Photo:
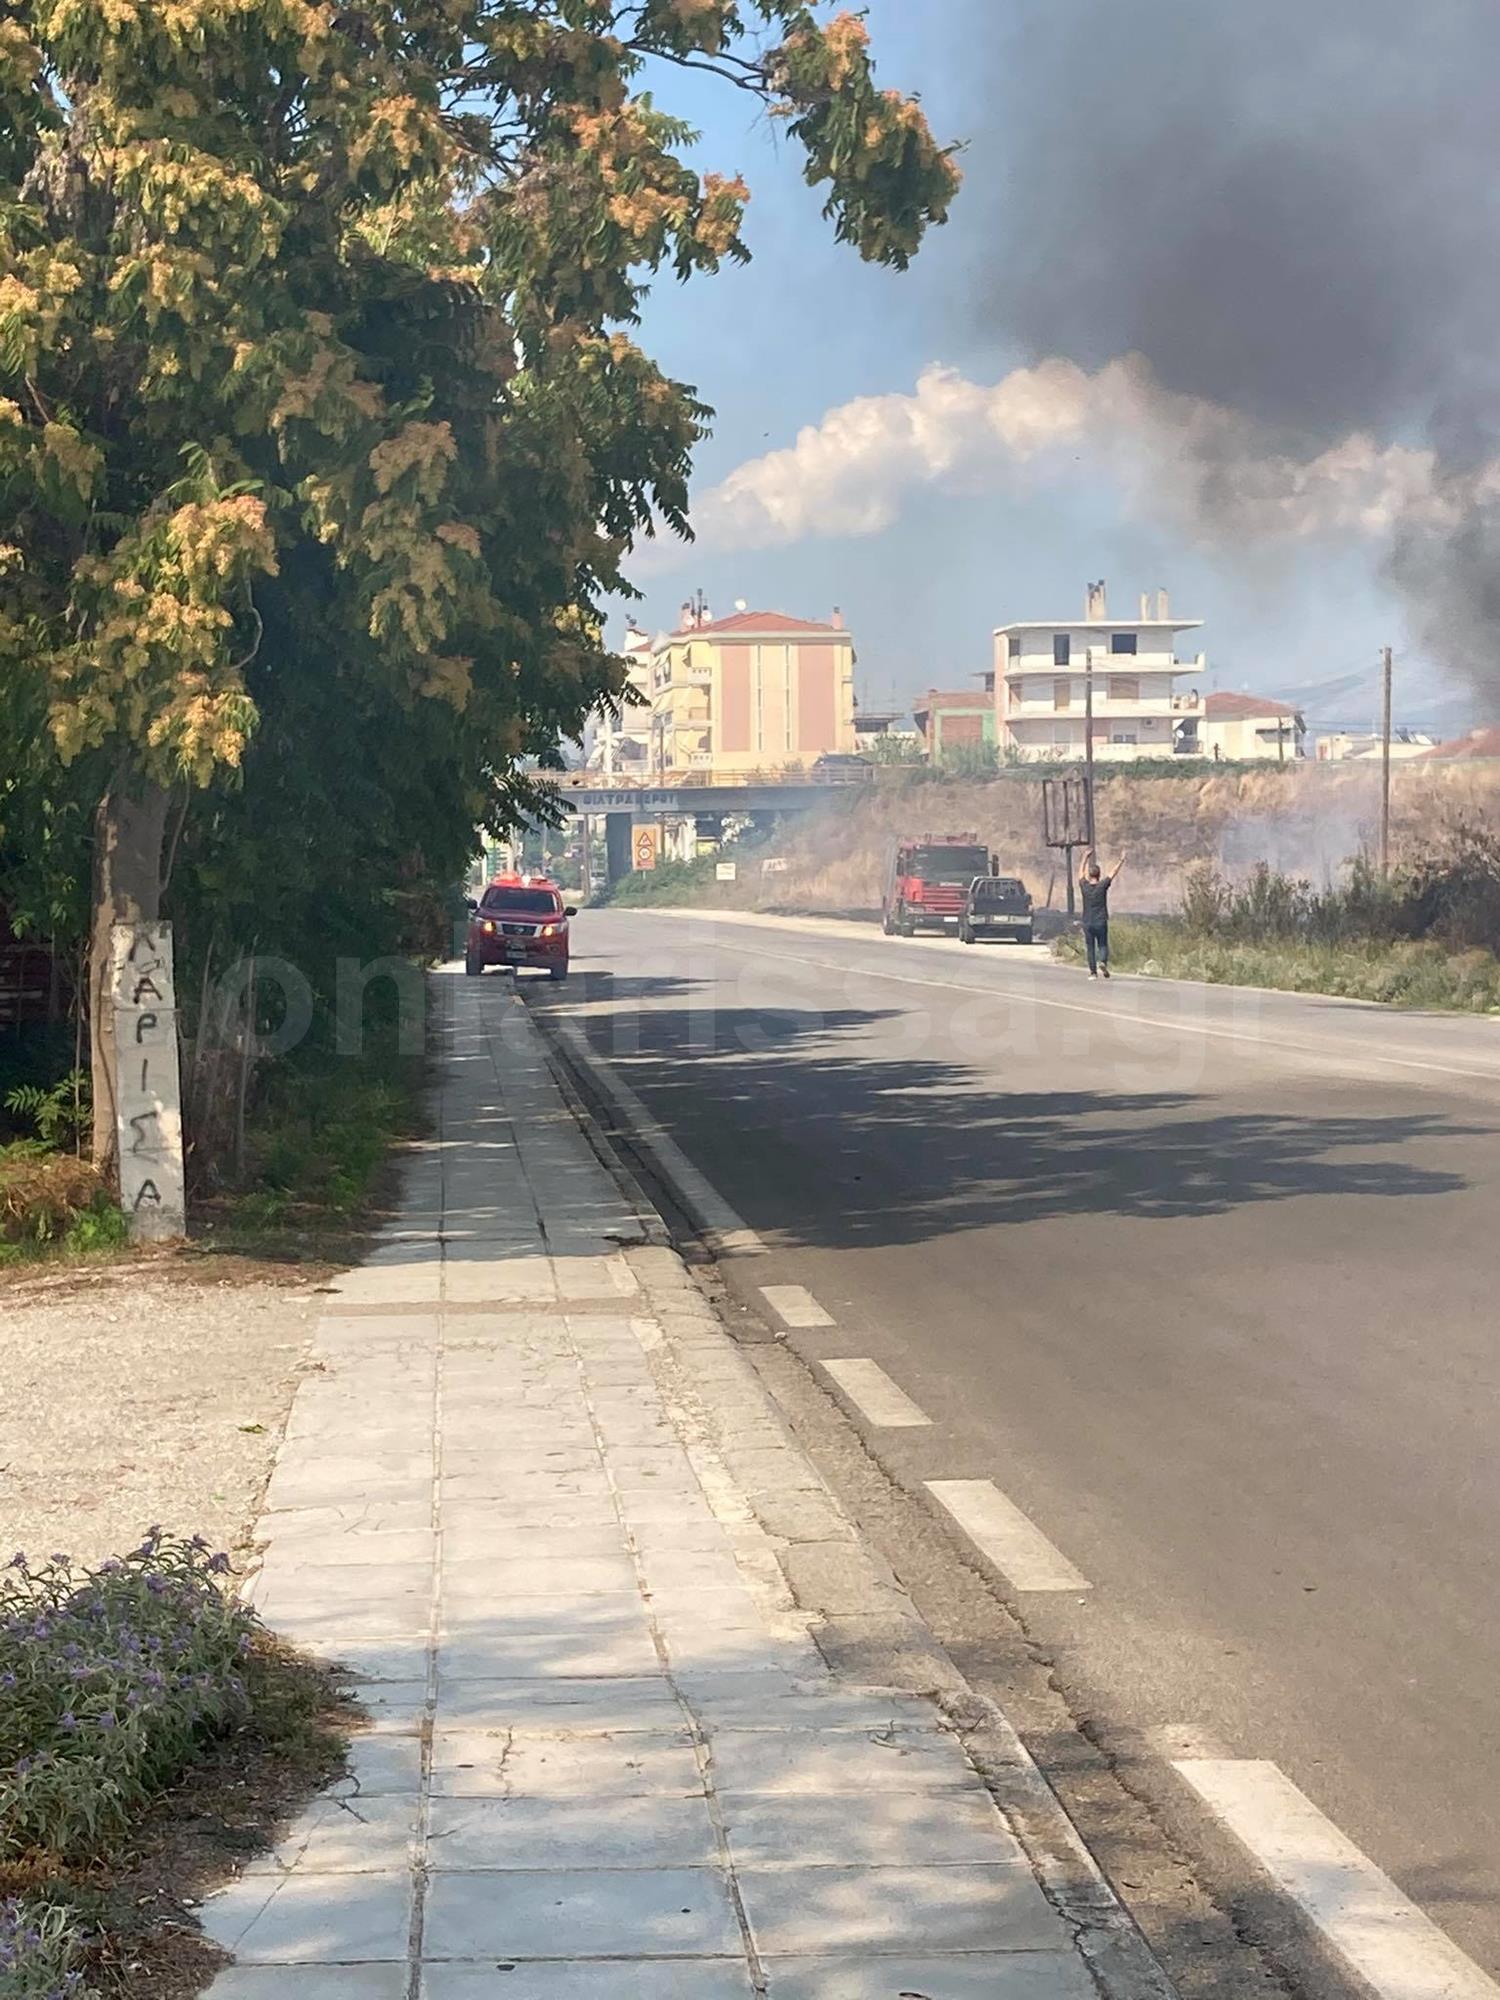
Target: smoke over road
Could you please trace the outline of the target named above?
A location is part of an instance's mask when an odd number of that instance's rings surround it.
[[[1143,358],[1130,355],[1091,372],[1058,358],[1012,372],[995,385],[980,385],[947,368],[925,371],[913,393],[859,398],[832,411],[789,446],[742,465],[695,505],[699,534],[742,548],[773,546],[814,535],[871,535],[893,525],[910,490],[927,484],[955,487],[1011,469],[1063,470],[1083,456],[1104,469],[1143,512],[1171,515],[1185,532],[1203,537],[1304,538],[1328,533],[1391,537],[1398,529],[1454,529],[1460,520],[1433,451],[1355,433],[1324,445],[1279,451],[1258,422],[1223,404],[1164,390]]]
[[[986,56],[1006,116],[969,177],[993,190],[986,258],[973,280],[973,312],[1037,357],[1061,355],[1094,370],[1120,354],[1139,354],[1166,395],[1199,400],[1242,419],[1234,443],[1272,464],[1312,462],[1347,438],[1432,451],[1431,476],[1395,524],[1391,572],[1414,598],[1425,639],[1500,711],[1500,485],[1491,469],[1500,444],[1500,135],[1491,82],[1500,64],[1500,12],[1487,0],[1258,0],[1254,7],[1184,6],[1181,0],[1027,0],[1020,10],[993,10]],[[1219,481],[1230,531],[1245,460],[1237,448]]]

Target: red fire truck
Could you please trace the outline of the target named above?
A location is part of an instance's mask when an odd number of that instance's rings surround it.
[[[887,935],[912,936],[920,928],[957,932],[964,914],[969,887],[975,878],[991,872],[991,856],[976,834],[930,835],[898,842],[892,850],[887,868],[882,907],[882,927]]]

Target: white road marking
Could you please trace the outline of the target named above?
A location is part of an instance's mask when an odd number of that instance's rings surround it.
[[[805,1287],[797,1285],[779,1285],[760,1288],[763,1296],[786,1326],[797,1329],[828,1328],[836,1323]]]
[[[573,1021],[558,1013],[549,1018],[566,1040],[578,1061],[587,1069],[604,1095],[610,1100],[632,1136],[704,1228],[721,1256],[768,1255],[766,1244],[691,1162],[613,1066],[595,1052],[584,1031]]]
[[[1498,2000],[1500,1987],[1466,1955],[1272,1763],[1244,1759],[1178,1759],[1174,1767],[1281,1887],[1301,1906],[1336,1950],[1382,2000]]]
[[[878,1427],[929,1427],[932,1421],[899,1387],[879,1364],[870,1358],[825,1361],[821,1365],[867,1421]]]
[[[1039,1592],[1088,1590],[1091,1585],[1021,1510],[989,1481],[927,1481],[927,1488],[971,1538],[978,1549],[1003,1573],[1017,1590]]]

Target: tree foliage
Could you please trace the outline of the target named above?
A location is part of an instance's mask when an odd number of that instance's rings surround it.
[[[689,461],[708,414],[690,387],[667,377],[630,335],[645,287],[664,271],[686,280],[744,256],[745,183],[688,165],[689,133],[646,88],[678,66],[710,70],[763,101],[799,145],[837,234],[867,259],[902,268],[949,204],[958,176],[913,101],[877,86],[862,20],[782,0],[0,0],[0,849],[19,878],[32,862],[38,801],[72,801],[85,823],[98,801],[141,789],[172,793],[167,852],[152,858],[174,913],[206,910],[295,949],[318,902],[350,897],[369,922],[387,913],[399,870],[454,869],[476,824],[499,826],[536,799],[527,768],[622,682],[603,640],[602,602],[625,589],[630,548],[658,524],[686,532]]]

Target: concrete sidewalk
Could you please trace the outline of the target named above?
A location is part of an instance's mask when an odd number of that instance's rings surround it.
[[[911,1685],[939,1686],[943,1672],[902,1671],[903,1687],[861,1685],[831,1673],[826,1658],[926,1660],[932,1646],[895,1581],[874,1565],[680,1262],[648,1236],[629,1197],[596,1157],[554,1080],[539,1033],[505,984],[437,979],[445,1021],[437,1136],[413,1156],[400,1221],[330,1300],[268,1492],[254,1601],[273,1627],[356,1672],[374,1726],[355,1741],[350,1775],[201,1913],[207,1932],[236,1956],[210,1989],[215,2000],[876,2000],[1057,2000],[1166,1991],[1015,1740],[990,1712],[985,1784],[950,1710]]]

